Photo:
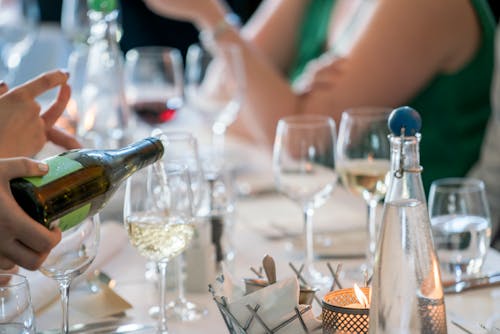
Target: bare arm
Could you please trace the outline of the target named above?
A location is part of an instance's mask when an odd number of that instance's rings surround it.
[[[273,51],[263,51],[267,42],[258,38],[265,32],[257,29],[254,34],[249,33],[250,41],[244,40],[236,30],[228,31],[219,37],[219,41],[228,41],[239,44],[243,51],[246,74],[246,106],[233,127],[237,132],[254,137],[267,143],[272,143],[277,121],[283,116],[298,113],[320,113],[332,115],[337,122],[341,113],[345,108],[360,105],[396,106],[407,101],[418,93],[437,73],[457,70],[472,56],[478,45],[478,25],[468,0],[380,0],[371,21],[343,63],[341,69],[335,68],[332,75],[323,80],[323,85],[311,85],[312,89],[304,94],[297,94],[293,92],[288,82],[274,61],[270,60],[269,56]],[[319,76],[325,76],[323,71],[332,71],[328,67],[337,65],[325,62],[316,70]],[[199,20],[201,27],[211,27],[210,19]],[[259,23],[262,28],[266,26],[271,29],[271,22]],[[252,39],[262,46],[262,51],[252,43]],[[146,0],[161,2],[166,0]]]

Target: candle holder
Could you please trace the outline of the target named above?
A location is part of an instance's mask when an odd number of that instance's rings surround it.
[[[346,306],[357,303],[358,301],[353,288],[347,288],[329,292],[331,293],[326,294],[323,300],[322,305],[323,334],[358,333],[368,333],[369,323],[369,308],[351,308]],[[370,288],[364,287],[359,289],[368,297]]]

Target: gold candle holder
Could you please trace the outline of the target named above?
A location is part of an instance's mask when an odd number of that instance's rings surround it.
[[[322,308],[323,334],[358,333],[368,333],[369,323],[369,308],[354,308],[353,305],[359,303],[358,299],[353,288],[347,288],[345,289],[335,290],[325,295],[323,299]],[[369,299],[370,289],[371,288],[366,287],[360,288],[364,295]]]

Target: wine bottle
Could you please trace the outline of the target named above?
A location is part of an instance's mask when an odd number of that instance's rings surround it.
[[[49,228],[57,226],[63,231],[75,226],[86,218],[95,214],[102,208],[119,187],[122,182],[138,170],[159,160],[164,152],[164,146],[159,138],[149,137],[124,148],[113,150],[81,149],[68,151],[45,160],[49,167],[49,172],[41,177],[33,177],[17,178],[10,181],[10,185],[13,196],[26,213],[35,220]]]

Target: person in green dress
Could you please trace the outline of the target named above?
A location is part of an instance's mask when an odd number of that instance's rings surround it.
[[[162,15],[192,22],[200,29],[211,43],[231,42],[239,45],[243,51],[246,74],[246,94],[245,105],[231,130],[268,145],[272,143],[277,122],[283,116],[301,113],[318,113],[331,115],[338,122],[343,109],[360,106],[378,106],[395,107],[408,104],[420,112],[423,120],[421,148],[421,162],[424,168],[422,176],[427,190],[433,180],[444,177],[464,176],[478,158],[486,123],[491,111],[489,92],[492,74],[495,21],[486,0],[298,0],[269,0],[264,2],[245,26],[240,29],[231,26],[226,5],[220,0],[144,0],[151,9]]]

